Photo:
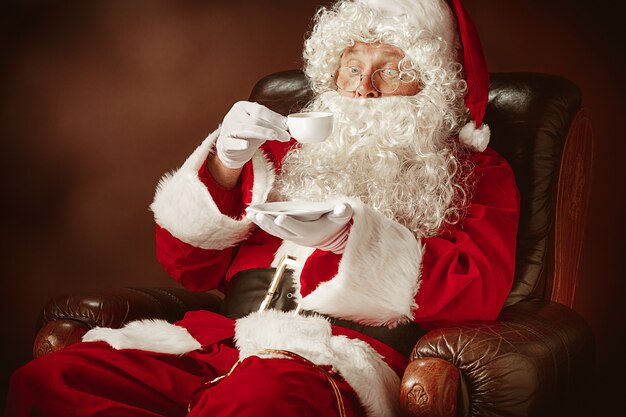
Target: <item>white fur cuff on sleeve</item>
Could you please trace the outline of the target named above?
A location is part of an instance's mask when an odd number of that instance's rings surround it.
[[[196,247],[219,250],[234,246],[244,240],[253,229],[252,223],[244,217],[240,220],[231,218],[221,213],[208,190],[198,176],[198,171],[212,150],[219,135],[219,129],[207,137],[178,170],[163,176],[158,185],[154,200],[150,207],[154,214],[156,223],[184,242]],[[252,195],[252,204],[264,202],[274,182],[274,167],[264,156],[261,151],[257,151],[252,160],[254,180]]]
[[[370,325],[395,325],[411,321],[416,308],[415,297],[419,287],[420,270],[422,257],[422,245],[407,228],[394,221],[388,219],[356,199],[343,199],[354,208],[353,222],[337,275],[329,281],[322,283],[302,300],[302,308]]]

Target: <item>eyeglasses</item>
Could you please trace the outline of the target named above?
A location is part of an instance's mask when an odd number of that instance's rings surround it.
[[[379,92],[383,94],[389,94],[395,92],[402,83],[410,83],[416,81],[418,77],[415,70],[405,70],[401,71],[396,69],[388,68],[381,68],[371,73],[370,78],[372,86]],[[352,92],[356,91],[365,76],[362,69],[356,66],[347,66],[339,69],[335,78],[335,83],[338,89],[348,92]]]

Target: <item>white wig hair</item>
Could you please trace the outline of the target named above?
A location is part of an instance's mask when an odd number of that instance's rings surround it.
[[[454,16],[444,0],[398,0],[393,2],[388,0],[340,0],[329,8],[320,8],[315,17],[313,30],[304,45],[303,56],[305,65],[304,69],[314,91],[320,93],[334,88],[333,76],[338,69],[342,53],[357,42],[391,44],[403,50],[406,55],[402,67],[418,69],[422,76],[420,81],[426,86],[434,75],[428,73],[428,61],[434,51],[441,62],[439,67],[447,67],[460,61],[460,43]]]

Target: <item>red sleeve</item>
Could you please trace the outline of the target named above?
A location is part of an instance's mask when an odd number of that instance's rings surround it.
[[[252,199],[252,190],[254,178],[253,167],[251,161],[245,164],[236,186],[232,189],[228,189],[216,183],[209,171],[206,162],[202,164],[198,174],[200,179],[207,188],[217,206],[221,213],[233,218],[238,219],[243,218],[245,207],[249,205]],[[266,156],[274,165],[276,172],[280,172],[281,164],[283,159],[290,148],[296,144],[295,140],[292,139],[288,142],[268,141],[262,145],[263,152]]]
[[[505,160],[489,147],[485,152],[472,154],[471,160],[474,165],[473,174],[474,187],[466,216],[459,222],[436,237],[422,239],[425,249],[422,264],[422,281],[416,297],[418,308],[415,313],[416,321],[428,328],[446,322],[470,320],[493,320],[498,315],[509,292],[513,281],[515,261],[515,249],[519,212],[519,195],[511,168]]]
[[[221,213],[235,219],[240,219],[244,214],[244,207],[250,203],[252,196],[253,174],[252,163],[249,162],[245,164],[237,183],[234,188],[228,189],[222,186],[215,181],[209,171],[206,162],[204,162],[198,172],[199,178],[208,190]]]
[[[236,252],[236,248],[229,248],[222,250],[205,249],[193,246],[182,241],[174,236],[165,229],[157,225],[156,230],[156,253],[157,259],[167,273],[189,290],[196,291],[205,291],[217,288],[222,288],[227,271]],[[228,189],[216,183],[204,163],[198,171],[199,178],[207,188],[219,210],[223,214],[239,220],[244,214],[244,207],[250,203],[252,194],[253,174],[252,163],[247,163],[244,167],[237,184],[233,189]]]
[[[234,255],[234,247],[223,250],[214,250],[198,248],[181,241],[171,234],[165,229],[156,225],[156,253],[157,259],[167,273],[189,290],[194,291],[206,291],[222,287],[224,277]]]

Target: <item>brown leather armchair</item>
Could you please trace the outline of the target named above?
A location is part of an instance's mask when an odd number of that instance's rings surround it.
[[[581,93],[575,85],[560,77],[530,73],[493,73],[486,121],[492,129],[491,145],[507,159],[513,167],[521,194],[521,219],[518,239],[515,282],[504,309],[496,321],[462,323],[430,331],[419,340],[411,355],[411,361],[404,375],[400,396],[404,414],[411,416],[544,416],[575,415],[584,408],[585,391],[592,377],[594,348],[593,337],[588,326],[572,309],[575,293],[590,184],[592,153],[592,136],[587,112],[581,108]],[[62,295],[52,300],[42,309],[33,355],[39,356],[77,341],[89,329],[95,326],[119,327],[131,320],[142,318],[161,318],[171,321],[181,319],[185,311],[201,309],[219,310],[220,298],[218,293],[192,293],[180,288],[124,288],[93,294]],[[298,110],[312,96],[301,71],[287,71],[268,76],[257,83],[250,98],[284,114]]]

